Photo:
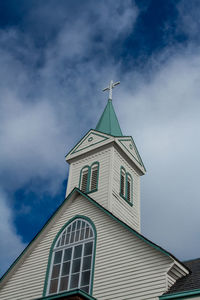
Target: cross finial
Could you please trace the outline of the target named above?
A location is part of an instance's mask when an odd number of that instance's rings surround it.
[[[111,80],[109,86],[108,87],[103,89],[103,91],[107,91],[108,89],[109,93],[109,99],[112,100],[112,90],[116,85],[120,84],[120,81],[119,81],[115,83],[113,83],[113,80]]]

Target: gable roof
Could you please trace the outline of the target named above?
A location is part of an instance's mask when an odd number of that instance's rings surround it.
[[[130,136],[116,136],[105,133],[100,133],[99,131],[92,129],[90,129],[72,149],[66,154],[65,158],[67,162],[70,162],[71,160],[76,158],[80,156],[95,150],[100,147],[103,147],[114,142],[114,145],[121,149],[123,152],[134,164],[141,172],[141,175],[144,175],[146,171],[145,167],[138,150],[134,141],[132,137]]]
[[[176,298],[181,297],[183,298],[185,293],[185,297],[189,292],[193,295],[192,291],[195,291],[195,294],[199,294],[200,296],[200,258],[197,259],[189,260],[190,261],[185,261],[184,264],[186,266],[191,270],[190,274],[187,275],[177,280],[175,284],[170,288],[168,292],[163,295],[160,299],[171,299],[174,297]]]
[[[114,136],[123,136],[118,120],[112,104],[112,100],[108,98],[108,102],[105,108],[95,129],[98,131]]]
[[[114,137],[107,134],[104,134],[97,131],[93,129],[90,129],[75,145],[65,156],[66,160],[67,161],[72,158],[80,155],[85,152],[83,151],[87,148],[87,152],[95,149],[97,145],[101,144],[105,145],[105,143],[109,143],[114,140]]]
[[[146,169],[140,155],[135,143],[132,137],[133,136],[123,136],[123,137],[115,139],[117,143],[118,144],[123,147],[125,151],[129,151],[128,152],[139,164],[143,169],[144,173],[146,172]]]
[[[75,198],[77,194],[81,195],[86,198],[89,202],[93,204],[110,217],[136,236],[155,249],[166,255],[171,258],[177,262],[185,269],[190,273],[190,269],[185,265],[181,262],[169,252],[164,249],[151,241],[135,230],[119,219],[93,199],[79,189],[75,187],[62,203],[56,210],[48,220],[42,228],[31,241],[18,257],[0,279],[0,286],[2,285],[7,276],[10,272],[12,270],[17,266],[23,256],[27,253],[29,249],[39,237],[53,218],[55,217],[58,212],[69,199],[70,201],[71,197]]]

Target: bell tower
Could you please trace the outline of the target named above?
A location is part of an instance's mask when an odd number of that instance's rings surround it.
[[[109,90],[109,98],[106,106],[95,129],[91,129],[67,155],[66,160],[70,165],[68,183],[66,196],[72,191],[75,186],[88,195],[113,214],[140,233],[140,176],[144,175],[146,171],[141,158],[132,137],[123,135],[112,103],[112,89],[120,82],[114,83],[111,81],[109,85],[105,90]]]

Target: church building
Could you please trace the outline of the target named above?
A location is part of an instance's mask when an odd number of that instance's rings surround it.
[[[106,106],[95,129],[89,130],[66,156],[66,160],[69,164],[69,174],[65,200],[49,220],[2,277],[0,283],[0,300],[43,300],[58,299],[79,300],[84,299],[97,300],[129,300],[200,299],[200,259],[193,260],[183,263],[170,253],[141,234],[140,227],[141,222],[140,213],[140,177],[146,174],[145,167],[132,137],[123,135],[112,103],[112,90],[119,82],[115,83],[111,82],[105,90],[109,91],[109,98]]]

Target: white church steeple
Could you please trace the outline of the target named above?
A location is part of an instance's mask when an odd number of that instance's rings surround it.
[[[123,136],[118,120],[113,107],[112,100],[109,96],[108,102],[98,123],[95,130],[90,130],[70,152],[66,155],[66,160],[70,165],[67,191],[66,196],[76,187],[77,187],[134,229],[140,232],[140,176],[145,174],[145,168],[132,137],[130,136]],[[109,95],[113,87],[118,84],[111,81],[109,87],[103,90],[109,90]]]

